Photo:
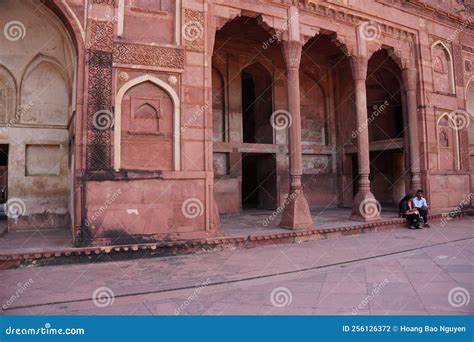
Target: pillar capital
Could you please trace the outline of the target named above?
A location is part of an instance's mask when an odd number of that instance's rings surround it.
[[[288,41],[283,40],[281,44],[284,58],[287,70],[292,69],[299,69],[301,58],[302,48],[302,44],[300,41],[296,41],[292,40]]]
[[[356,56],[351,56],[350,60],[351,64],[352,72],[354,80],[365,80],[367,76],[368,61],[368,57],[367,56],[359,55],[354,55]]]
[[[416,90],[417,82],[417,77],[418,73],[416,69],[412,68],[404,68],[402,72],[402,76],[405,89],[408,91],[414,91]]]

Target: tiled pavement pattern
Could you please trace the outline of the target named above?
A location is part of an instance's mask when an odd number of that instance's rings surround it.
[[[107,263],[83,264],[0,271],[0,304],[10,300],[8,310],[2,314],[145,314],[209,314],[213,315],[228,314],[351,314],[356,310],[358,314],[474,314],[474,298],[458,308],[449,303],[448,295],[453,288],[463,287],[471,298],[474,294],[474,247],[473,220],[455,220],[444,228],[435,223],[431,229],[415,230],[398,229],[376,233],[295,244],[283,244],[257,248],[161,258]],[[116,297],[104,303],[108,306],[98,307],[91,298],[94,291],[100,287],[108,287]],[[17,287],[30,279],[34,281],[24,292],[12,301]],[[277,293],[272,302],[272,292]],[[361,261],[353,260],[369,258]]]

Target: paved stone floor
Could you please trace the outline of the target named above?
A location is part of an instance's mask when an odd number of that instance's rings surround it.
[[[22,253],[26,253],[38,251],[50,250],[73,247],[72,234],[67,229],[46,229],[44,230],[18,231],[7,232],[6,235],[0,238],[0,254],[6,254],[15,252]]]
[[[280,216],[273,217],[274,211],[269,210],[251,209],[247,209],[242,214],[230,215],[224,214],[220,216],[223,233],[227,236],[237,236],[260,235],[288,232],[288,229],[279,228]],[[353,226],[360,225],[362,221],[357,221],[350,218],[352,209],[348,208],[313,208],[311,212],[313,220],[317,229],[326,229],[331,228]],[[381,220],[392,220],[398,218],[398,210],[391,208],[383,208],[381,215]]]
[[[71,232],[66,229],[53,229],[49,230],[14,231],[9,232],[4,236],[0,238],[0,254],[17,253],[27,253],[47,251],[66,248],[72,248],[73,244]],[[280,221],[279,216],[267,221],[267,224],[262,223],[267,219],[273,215],[274,211],[268,210],[256,210],[245,210],[242,214],[236,215],[221,215],[222,232],[226,236],[238,236],[261,235],[284,232],[288,232],[288,230],[277,227]],[[361,222],[350,219],[351,209],[339,208],[317,208],[312,210],[312,215],[317,229],[325,229],[338,227],[359,225]],[[393,209],[383,209],[381,215],[382,219],[391,219],[398,218],[397,212]]]
[[[349,314],[447,314],[463,315],[474,313],[474,233],[472,219],[451,221],[445,228],[435,223],[430,229],[416,230],[395,229],[382,232],[325,240],[205,253],[190,255],[116,262],[38,267],[0,271],[0,302],[6,314],[130,314],[134,315],[195,314],[296,314],[300,315]]]

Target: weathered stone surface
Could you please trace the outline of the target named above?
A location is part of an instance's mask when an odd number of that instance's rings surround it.
[[[218,212],[235,214],[246,208],[284,209],[282,225],[292,229],[312,226],[310,207],[354,207],[353,214],[360,217],[360,203],[370,201],[383,208],[396,206],[402,195],[416,187],[423,188],[432,210],[439,211],[458,206],[466,192],[473,192],[474,128],[474,90],[470,65],[474,59],[474,33],[469,24],[468,10],[452,1],[377,1],[355,3],[349,8],[336,1],[329,3],[306,0],[295,2],[274,1],[218,3],[205,1],[157,1],[127,2],[123,9],[116,0],[92,0],[85,12],[83,2],[75,0],[41,2],[36,9],[30,2],[3,0],[0,5],[0,22],[5,23],[0,43],[0,152],[9,156],[0,160],[0,188],[6,188],[7,199],[20,199],[20,217],[9,219],[11,229],[73,225],[75,243],[87,245],[106,236],[140,236],[144,238],[174,239],[211,236],[219,231]],[[298,194],[297,198],[284,205],[290,194]]]

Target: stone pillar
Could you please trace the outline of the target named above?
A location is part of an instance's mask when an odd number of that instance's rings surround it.
[[[280,223],[280,227],[290,229],[313,229],[314,225],[307,201],[304,195],[301,179],[302,175],[302,158],[301,135],[300,97],[299,78],[299,69],[302,49],[302,45],[298,40],[282,41],[282,46],[287,72],[287,81],[288,107],[290,118],[288,145],[290,172],[291,181],[289,194],[287,199],[282,205],[283,208],[282,219]]]
[[[355,196],[352,211],[352,217],[359,220],[367,221],[371,221],[380,219],[380,205],[371,192],[369,176],[370,172],[369,140],[368,129],[367,107],[366,88],[366,82],[368,62],[367,56],[363,55],[351,56],[351,63],[355,87],[356,110],[358,134],[357,139],[358,162],[359,174],[358,192]]]
[[[415,192],[421,188],[420,165],[419,140],[418,131],[417,104],[416,96],[417,74],[417,70],[415,69],[407,68],[403,70],[403,80],[406,93],[406,99],[407,103],[409,136],[410,146],[411,179],[411,187],[410,192]]]

